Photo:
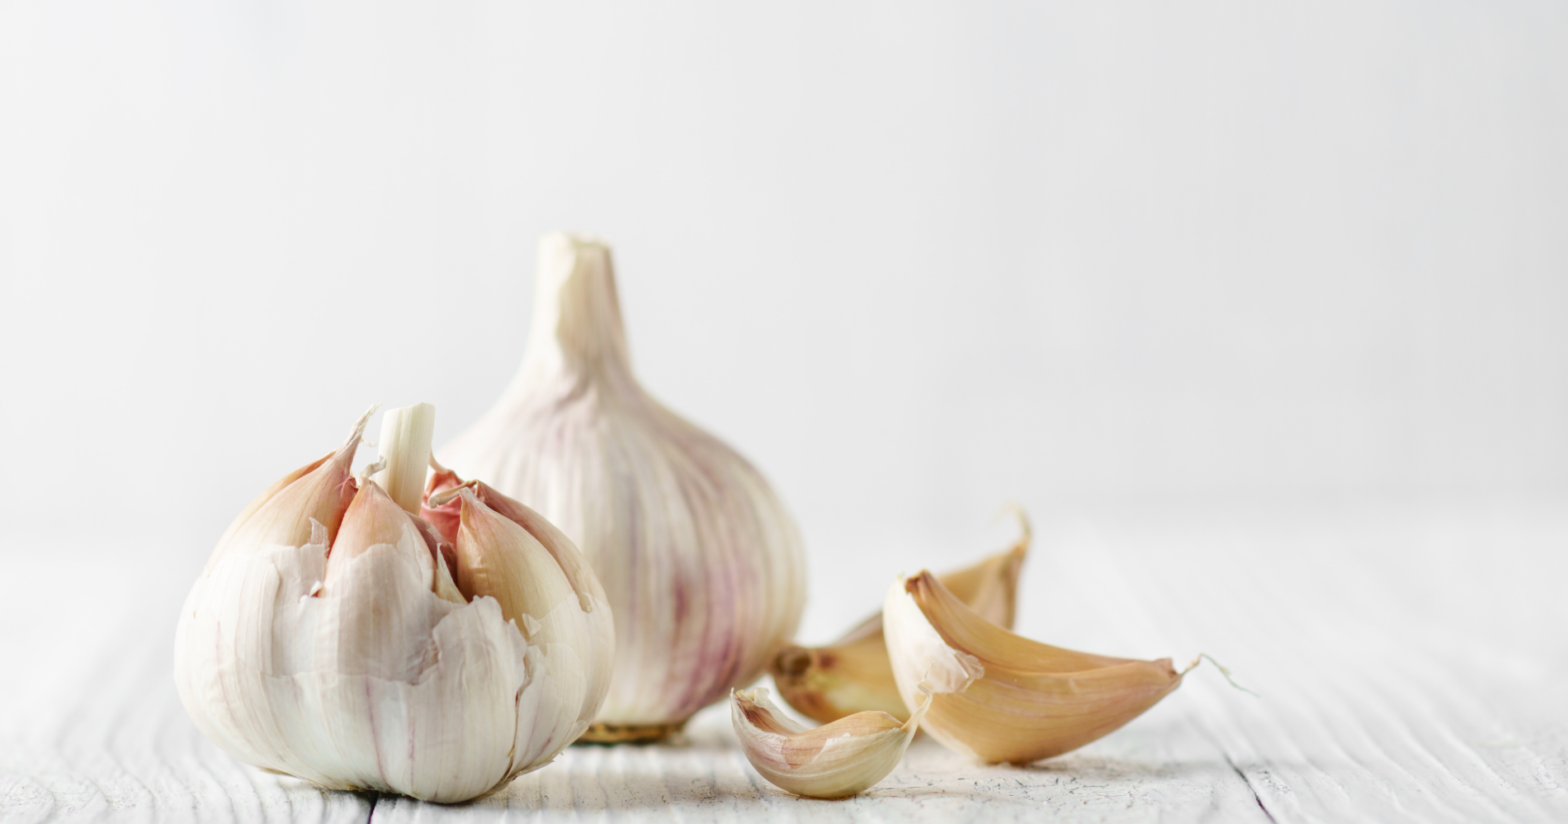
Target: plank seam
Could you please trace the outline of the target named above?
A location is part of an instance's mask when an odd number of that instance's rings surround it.
[[[1256,803],[1271,823],[1278,824],[1275,818],[1265,805],[1253,784],[1244,772],[1236,764],[1228,754],[1224,754],[1225,761],[1236,773],[1243,781],[1254,796]]]

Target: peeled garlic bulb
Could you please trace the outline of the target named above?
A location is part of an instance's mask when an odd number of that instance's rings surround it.
[[[588,739],[604,741],[657,738],[679,727],[691,714],[755,679],[797,626],[804,603],[803,556],[795,524],[759,472],[727,446],[662,406],[639,386],[630,367],[609,248],[588,238],[554,233],[541,241],[532,330],[520,372],[495,406],[461,436],[439,451],[442,462],[465,477],[478,477],[536,510],[566,533],[591,561],[613,608],[617,646],[609,694]]]
[[[784,715],[770,702],[766,688],[732,692],[732,723],[748,760],[769,782],[797,795],[818,798],[841,798],[861,793],[886,777],[899,764],[929,704],[930,694],[906,721],[884,712],[859,712],[814,729],[805,728]]]
[[[883,608],[887,647],[898,688],[905,702],[914,707],[923,699],[920,688],[927,684],[934,694],[921,727],[951,749],[988,763],[1026,763],[1059,755],[1096,740],[1132,720],[1179,686],[1182,676],[1173,669],[1169,659],[1150,661],[1115,658],[1076,652],[1027,640],[982,618],[927,572],[897,581],[889,591]]]
[[[466,800],[500,788],[519,774],[544,766],[585,729],[598,708],[608,681],[590,662],[608,658],[613,639],[602,594],[589,578],[566,576],[559,558],[584,566],[565,537],[517,524],[455,534],[455,546],[415,515],[429,455],[430,407],[391,410],[381,440],[384,462],[377,481],[355,481],[349,470],[365,424],[363,417],[338,451],[282,479],[248,507],[224,536],[185,602],[177,631],[174,675],[182,703],[203,735],[239,760],[339,789],[389,791],[444,803]],[[491,590],[515,589],[509,601],[461,585],[474,577],[474,557],[490,559]],[[502,518],[480,501],[463,499],[459,516],[464,522]]]
[[[829,646],[817,648],[790,646],[778,652],[769,667],[782,698],[797,711],[824,724],[861,711],[883,711],[901,720],[910,717],[898,690],[884,640],[882,613],[876,613]],[[1017,586],[1022,563],[1028,551],[1032,529],[1022,511],[1018,511],[1022,535],[1013,547],[970,566],[938,576],[945,587],[987,620],[1010,629],[1014,618]]]

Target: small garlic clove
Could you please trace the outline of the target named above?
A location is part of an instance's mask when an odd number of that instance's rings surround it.
[[[949,748],[988,763],[1028,763],[1071,751],[1114,731],[1149,708],[1179,686],[1181,679],[1168,658],[1150,661],[1095,655],[1051,646],[1026,639],[983,619],[926,571],[895,583],[886,598],[884,613],[887,647],[900,693],[908,705],[921,700],[919,687],[924,680],[935,694],[921,727]]]
[[[880,612],[862,622],[837,641],[822,648],[788,646],[774,657],[769,669],[782,697],[794,710],[825,724],[863,710],[883,711],[903,720],[910,715],[898,690],[884,640],[883,619]],[[943,585],[987,620],[1010,629],[1015,613],[1017,588],[1023,561],[1026,557],[1033,532],[1023,510],[1015,508],[1022,534],[1012,547],[962,569],[951,571],[940,576]]]
[[[378,545],[390,545],[401,556],[418,566],[420,578],[435,591],[436,575],[434,558],[424,536],[412,517],[373,480],[361,487],[343,517],[337,538],[332,543],[326,566],[323,594],[341,580],[350,563],[372,547]]]
[[[929,703],[929,695],[908,720],[902,721],[885,712],[860,712],[810,730],[783,715],[768,697],[767,689],[732,690],[731,721],[748,760],[768,781],[796,795],[827,799],[842,798],[861,793],[886,777],[901,760]]]
[[[426,546],[434,562],[435,570],[435,580],[432,589],[440,598],[456,603],[466,603],[467,599],[463,597],[455,582],[456,566],[456,553],[454,544],[446,539],[431,525],[420,517],[410,518],[419,529]]]
[[[456,473],[442,466],[432,458],[429,463],[429,473],[419,514],[422,519],[433,526],[446,541],[454,543],[460,525],[461,503],[452,491],[465,484]],[[432,506],[432,498],[437,498],[442,502]]]
[[[355,424],[349,436],[341,446],[331,454],[285,476],[252,501],[230,525],[209,558],[204,574],[209,574],[222,556],[232,552],[250,552],[269,545],[293,546],[304,545],[310,541],[312,519],[326,527],[329,540],[335,537],[344,513],[355,496],[357,488],[350,468],[367,422],[376,409],[373,405]]]

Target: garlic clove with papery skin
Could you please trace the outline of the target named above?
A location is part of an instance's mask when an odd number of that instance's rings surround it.
[[[829,799],[842,798],[861,793],[886,777],[901,761],[929,704],[930,693],[907,719],[899,719],[887,713],[875,711],[858,712],[817,728],[807,728],[786,717],[769,699],[766,688],[732,692],[732,723],[748,761],[770,782],[799,796]]]
[[[639,385],[631,369],[609,247],[591,238],[554,233],[541,240],[532,326],[520,371],[492,410],[439,452],[442,462],[465,477],[479,477],[560,528],[591,562],[615,615],[616,656],[607,699],[587,737],[599,741],[654,739],[676,730],[696,711],[754,680],[796,629],[804,603],[804,557],[794,522],[760,473],[732,449],[658,403]]]
[[[898,688],[907,706],[918,705],[927,686],[934,694],[921,727],[951,749],[984,762],[1024,764],[1066,753],[1112,732],[1144,712],[1180,685],[1183,674],[1173,670],[1170,659],[1136,660],[1083,653],[1032,641],[991,623],[964,604],[929,572],[897,580],[887,594],[883,612],[888,651]]]
[[[344,514],[340,528],[327,559],[323,591],[331,589],[335,582],[345,576],[352,562],[374,546],[384,544],[396,547],[400,555],[414,561],[418,567],[421,580],[427,581],[434,592],[436,576],[435,560],[420,530],[407,512],[397,505],[376,482],[370,481],[361,487]]]
[[[444,803],[467,800],[500,788],[517,775],[544,766],[584,730],[596,709],[585,661],[612,654],[606,606],[590,619],[576,590],[548,592],[526,606],[563,629],[552,639],[528,639],[492,596],[464,597],[453,579],[464,577],[463,556],[415,514],[429,453],[429,407],[390,410],[381,443],[386,466],[374,481],[356,482],[347,474],[365,419],[338,452],[275,485],[229,532],[187,597],[176,634],[175,679],[182,703],[205,737],[242,761],[339,789],[390,791]],[[551,553],[537,553],[518,574],[565,577]],[[484,536],[470,536],[470,555],[495,555]],[[293,519],[304,519],[308,538],[295,546],[282,542],[301,531]],[[577,552],[568,544],[553,548],[563,556]]]
[[[455,542],[462,572],[459,587],[467,597],[491,596],[501,605],[503,616],[515,623],[533,643],[565,642],[579,651],[587,684],[580,718],[586,726],[601,705],[609,687],[614,658],[614,620],[597,577],[568,538],[537,513],[479,481],[463,482],[454,474],[433,462],[421,512]],[[560,607],[568,598],[576,598],[576,611]]]

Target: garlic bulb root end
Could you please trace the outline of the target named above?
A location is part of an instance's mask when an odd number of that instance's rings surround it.
[[[687,722],[683,721],[657,724],[628,724],[594,723],[578,738],[577,743],[590,744],[653,743],[679,736]]]

